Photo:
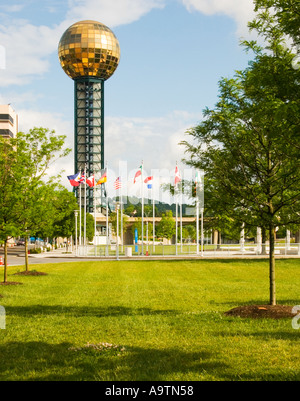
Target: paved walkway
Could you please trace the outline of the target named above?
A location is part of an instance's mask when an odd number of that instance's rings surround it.
[[[155,260],[168,259],[172,260],[193,259],[226,259],[230,258],[241,259],[268,259],[270,255],[258,255],[254,252],[246,252],[221,250],[219,251],[204,251],[202,255],[193,254],[163,255],[137,255],[127,256],[119,255],[119,260]],[[76,256],[75,251],[71,252],[66,252],[65,248],[60,248],[49,252],[44,252],[40,254],[35,254],[29,255],[29,258],[46,259],[51,259],[55,258],[73,260],[83,260],[81,259],[90,260],[116,260],[116,255],[106,257],[93,254],[93,248],[90,249],[89,254],[85,256],[81,255]],[[276,259],[291,258],[300,259],[300,255],[299,255],[292,251],[285,251],[287,252],[282,252],[275,255]]]

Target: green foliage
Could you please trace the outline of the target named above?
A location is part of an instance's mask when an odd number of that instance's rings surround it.
[[[121,223],[124,223],[123,224],[123,230],[125,233],[128,223],[128,217],[123,213],[123,221],[121,222],[121,211],[122,210],[118,209],[118,214],[117,216],[117,212],[113,212],[110,214],[109,221],[111,222],[113,230],[116,235],[117,231],[117,218],[118,216],[119,228],[118,226],[119,234],[120,236],[121,234]]]
[[[156,231],[156,237],[161,238],[171,239],[176,232],[175,222],[173,216],[172,211],[166,211],[165,215],[163,212],[161,220],[157,226]]]
[[[196,233],[196,229],[194,225],[186,225],[188,226],[183,226],[182,231],[183,239],[188,240],[196,240],[197,235]],[[178,238],[180,238],[180,232],[178,232]]]
[[[291,55],[283,49],[280,55],[258,55],[250,67],[244,71],[240,72],[232,79],[224,79],[220,81],[220,98],[214,110],[205,110],[205,119],[196,127],[188,131],[197,144],[184,142],[189,158],[186,163],[205,170],[206,174],[205,197],[207,206],[212,210],[214,215],[219,214],[226,219],[233,218],[239,227],[245,221],[248,225],[265,227],[285,225],[299,222],[300,169],[298,158],[299,137],[297,133],[299,125],[300,103],[298,98],[299,86],[296,72],[290,67]]]
[[[218,224],[232,222],[234,229],[240,229],[245,222],[248,227],[261,227],[269,232],[270,250],[269,254],[270,270],[270,303],[275,304],[275,274],[274,239],[276,227],[300,224],[300,171],[299,156],[300,142],[299,138],[300,114],[299,92],[300,88],[299,73],[292,65],[294,54],[282,45],[284,34],[268,9],[251,26],[267,39],[268,43],[264,50],[254,42],[243,43],[254,52],[255,58],[245,70],[236,72],[234,78],[223,78],[219,83],[219,99],[214,109],[205,109],[203,121],[188,132],[193,139],[191,143],[184,141],[188,156],[186,163],[206,172],[205,190],[206,208],[214,218],[218,217]],[[284,4],[279,2],[256,1],[268,7],[272,4]]]
[[[295,44],[300,44],[300,33],[299,29],[300,23],[300,5],[298,0],[254,0],[255,6],[255,10],[257,13],[256,19],[249,24],[251,28],[256,30],[264,37],[269,39],[271,43],[274,42],[274,38],[284,40],[284,34],[289,35],[293,40]]]
[[[16,138],[8,139],[0,138],[0,182],[2,190],[0,196],[0,239],[5,241],[10,237],[20,235],[27,237],[29,234],[34,235],[47,231],[53,220],[54,210],[52,206],[50,194],[57,185],[59,174],[54,177],[48,177],[47,174],[52,163],[58,158],[63,157],[69,153],[71,149],[63,149],[64,145],[65,136],[57,136],[55,132],[45,128],[37,128],[35,127],[25,134],[21,132],[17,134]],[[26,266],[28,265],[26,258]]]
[[[41,248],[34,248],[36,249],[32,249],[28,252],[30,252],[30,254],[39,254],[43,251],[42,250]]]

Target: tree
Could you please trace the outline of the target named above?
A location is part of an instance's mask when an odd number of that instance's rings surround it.
[[[68,238],[75,234],[75,216],[74,211],[78,209],[78,204],[74,193],[69,191],[63,187],[59,187],[52,190],[50,195],[51,209],[51,220],[47,226],[45,231],[42,231],[42,236],[51,238],[58,237]]]
[[[1,188],[0,195],[0,240],[4,242],[4,283],[7,283],[7,248],[9,240],[20,233],[16,218],[16,212],[18,207],[20,186],[16,174],[18,167],[15,148],[16,143],[13,139],[11,141],[0,136],[0,184]]]
[[[161,220],[157,226],[156,232],[156,236],[159,238],[163,238],[170,239],[172,238],[176,231],[174,217],[173,219],[172,211],[166,211],[165,215],[163,212]]]
[[[50,207],[50,202],[45,200],[50,185],[54,185],[52,178],[46,176],[50,166],[57,158],[63,157],[69,153],[70,149],[63,149],[64,145],[65,136],[57,136],[54,131],[44,128],[33,128],[26,134],[22,133],[18,133],[16,138],[8,139],[0,138],[0,168],[2,189],[0,197],[1,204],[0,217],[0,237],[4,240],[5,248],[5,256],[4,281],[6,281],[7,253],[7,242],[8,238],[18,235],[25,235],[25,260],[26,270],[28,270],[27,247],[27,238],[30,232],[34,232],[41,229],[43,225],[45,225],[47,213]],[[56,174],[56,179],[60,175]]]
[[[142,221],[141,217],[138,217],[133,223],[131,227],[131,231],[134,238],[135,236],[135,229],[137,229],[138,235],[138,239],[141,239],[141,230],[142,232],[141,227]]]
[[[182,232],[183,230],[183,238],[187,241],[196,240],[197,234],[196,235],[196,230],[195,226],[191,225],[186,225],[188,226],[184,226]]]
[[[115,233],[116,235],[117,231],[117,212],[113,212],[110,214],[110,218],[109,218],[112,225],[113,230]],[[123,215],[123,222],[122,220],[123,226],[123,231],[125,232],[128,225],[128,215],[127,217],[124,213]],[[118,221],[119,225],[118,230],[120,236],[121,234],[121,211],[122,210],[118,209]]]
[[[255,6],[255,10],[257,13],[257,17],[248,25],[265,37],[274,37],[274,33],[281,38],[283,33],[290,36],[293,40],[294,44],[300,44],[300,33],[299,29],[300,25],[300,5],[298,0],[254,0]]]
[[[293,55],[278,44],[274,45],[272,54],[266,54],[254,44],[247,43],[248,47],[254,51],[255,59],[246,70],[237,72],[234,78],[228,79],[224,78],[219,82],[220,94],[215,109],[204,111],[204,121],[187,132],[193,137],[194,143],[183,142],[190,157],[185,163],[204,170],[214,198],[214,209],[219,210],[221,214],[233,219],[241,227],[244,222],[253,227],[264,227],[269,233],[270,250],[269,255],[270,285],[270,305],[276,305],[274,241],[276,227],[299,222],[300,200],[300,166],[298,162],[298,150],[290,144],[299,141],[299,123],[300,103],[298,99],[299,87],[299,74],[291,66]]]
[[[14,183],[19,186],[18,195],[18,204],[16,210],[18,224],[25,239],[25,270],[29,270],[27,246],[27,238],[29,233],[35,234],[44,230],[46,225],[49,224],[53,216],[51,197],[51,189],[56,187],[59,176],[59,172],[53,177],[48,177],[47,174],[51,165],[58,159],[66,156],[70,151],[70,149],[64,149],[65,136],[55,134],[55,131],[40,127],[35,127],[27,133],[18,133],[16,139],[16,156],[18,163],[14,173],[18,181]]]

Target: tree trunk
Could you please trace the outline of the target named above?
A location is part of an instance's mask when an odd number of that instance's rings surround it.
[[[219,230],[217,231],[218,235],[217,246],[217,250],[220,250],[221,248],[221,231]]]
[[[7,258],[8,254],[7,249],[8,248],[7,243],[7,237],[4,242],[4,283],[8,282],[7,281]]]
[[[29,271],[29,267],[28,254],[28,240],[26,236],[25,237],[25,270],[28,271]]]
[[[264,255],[266,254],[266,239],[267,241],[266,231],[265,227],[262,227],[262,249],[261,254]]]
[[[276,305],[276,294],[275,273],[275,229],[273,225],[274,224],[270,224],[269,229],[269,268],[270,288],[270,305]]]
[[[295,243],[298,244],[300,243],[300,230],[298,230],[295,235]]]

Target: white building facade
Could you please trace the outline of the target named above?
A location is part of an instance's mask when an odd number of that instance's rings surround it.
[[[15,138],[18,131],[18,116],[13,108],[8,104],[9,105],[0,105],[0,135],[7,138]]]

